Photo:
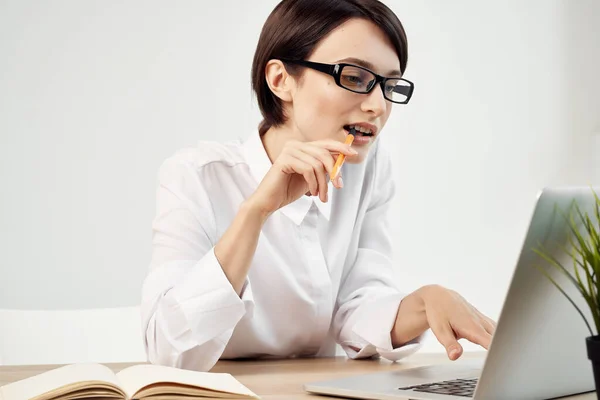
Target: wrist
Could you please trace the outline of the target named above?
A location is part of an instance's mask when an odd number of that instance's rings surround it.
[[[392,348],[398,348],[416,338],[429,328],[426,310],[426,301],[425,288],[420,288],[403,298],[400,303],[393,328],[391,332]]]
[[[261,224],[264,224],[269,217],[273,213],[262,206],[260,202],[255,199],[251,197],[242,202],[239,209],[238,213],[239,213],[250,219],[259,220]]]

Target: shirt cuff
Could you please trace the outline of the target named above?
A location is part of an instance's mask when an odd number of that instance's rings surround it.
[[[247,276],[245,282],[242,288],[240,297],[245,307],[246,315],[248,318],[252,318],[254,310],[254,301],[251,284],[249,279]]]
[[[404,358],[416,352],[422,347],[425,336],[425,332],[399,348],[392,348],[391,331],[395,322],[400,302],[406,295],[398,293],[379,297],[368,301],[363,304],[354,312],[358,313],[351,331],[351,340],[341,343],[349,358],[366,358],[378,355],[389,360],[394,361]]]
[[[214,246],[193,268],[178,285],[173,288],[170,293],[189,322],[192,330],[197,335],[213,337],[229,329],[233,328],[246,313],[252,315],[254,306],[252,291],[248,277],[244,284],[241,298],[230,283],[214,253]]]

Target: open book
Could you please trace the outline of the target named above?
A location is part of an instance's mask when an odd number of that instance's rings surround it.
[[[150,400],[183,399],[189,400],[205,397],[229,399],[260,399],[228,373],[199,372],[162,366],[142,364],[126,368],[116,374],[105,365],[93,364],[73,364],[57,368],[29,378],[0,387],[0,400],[39,400],[120,399],[131,400],[146,399]]]

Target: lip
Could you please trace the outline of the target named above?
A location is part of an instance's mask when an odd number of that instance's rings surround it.
[[[352,145],[354,147],[359,146],[363,146],[371,144],[374,139],[374,136],[368,136],[356,135],[353,140]]]
[[[363,128],[367,129],[371,131],[374,138],[377,135],[378,131],[377,125],[376,127],[375,125],[365,122],[354,122],[356,123],[352,123],[345,125],[348,126],[359,126]]]

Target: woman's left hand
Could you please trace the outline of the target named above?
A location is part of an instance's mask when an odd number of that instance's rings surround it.
[[[405,324],[409,320],[416,322],[413,318],[402,318],[402,314],[407,317],[409,313],[415,315],[407,310],[402,313],[403,303],[407,300],[405,307],[412,308],[411,304],[417,304],[421,312],[420,323],[408,323],[414,327],[421,325],[423,329],[429,327],[437,339],[445,348],[450,360],[456,360],[462,355],[463,349],[458,340],[464,339],[488,349],[496,327],[496,322],[483,314],[456,292],[439,285],[429,285],[421,288],[412,294],[413,299],[405,298],[401,304],[393,332],[407,328]]]

